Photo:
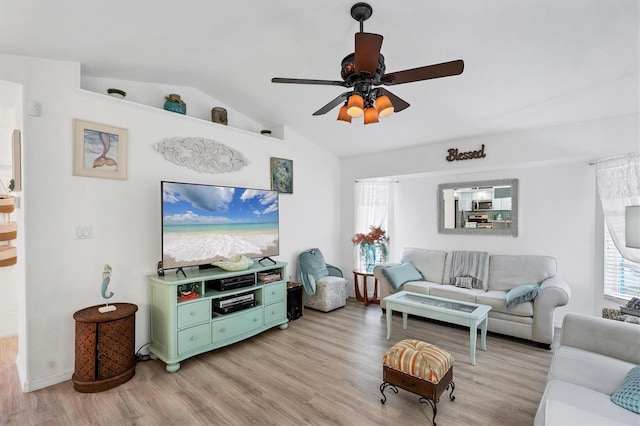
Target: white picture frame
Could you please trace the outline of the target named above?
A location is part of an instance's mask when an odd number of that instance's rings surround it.
[[[127,180],[127,175],[127,129],[82,120],[74,119],[74,144],[73,175],[80,176]]]

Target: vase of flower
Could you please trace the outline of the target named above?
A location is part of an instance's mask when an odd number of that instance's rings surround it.
[[[367,272],[371,273],[377,263],[386,262],[388,261],[388,245],[390,240],[386,233],[386,231],[381,229],[380,227],[370,226],[370,232],[366,234],[362,233],[357,233],[352,240],[353,244],[359,246],[360,250],[360,268],[364,267]]]

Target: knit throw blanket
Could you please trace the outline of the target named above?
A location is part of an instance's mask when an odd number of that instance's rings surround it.
[[[468,251],[452,251],[452,258],[450,280],[450,284],[465,288],[470,288],[483,289],[483,284],[482,278],[485,276],[485,269],[487,261],[488,252]]]

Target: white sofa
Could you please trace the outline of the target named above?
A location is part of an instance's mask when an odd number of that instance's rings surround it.
[[[640,425],[640,415],[613,403],[611,397],[631,369],[640,363],[640,325],[573,313],[564,315],[561,346],[556,351],[548,374],[546,387],[535,417],[534,425]]]
[[[489,331],[533,341],[548,349],[553,341],[554,331],[554,314],[556,308],[567,304],[570,298],[571,291],[567,283],[557,275],[557,267],[555,258],[547,256],[529,255],[489,255],[486,259],[487,263],[483,280],[486,286],[482,289],[461,288],[449,283],[452,260],[452,252],[414,248],[404,248],[401,257],[401,263],[410,262],[423,276],[423,280],[406,282],[403,286],[403,290],[492,306],[487,327]],[[505,308],[505,298],[509,290],[520,285],[540,283],[537,296],[533,302],[525,302],[509,309]],[[384,298],[395,291],[383,272],[383,268],[390,264],[378,264],[374,269],[374,276],[380,282],[381,306],[385,310]]]

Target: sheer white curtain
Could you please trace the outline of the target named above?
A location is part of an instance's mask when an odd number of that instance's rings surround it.
[[[620,253],[625,259],[635,262],[640,262],[640,249],[625,247],[625,206],[640,205],[640,153],[630,153],[618,157],[602,160],[597,163],[597,186],[607,226],[616,247]]]
[[[389,231],[388,226],[389,214],[393,206],[395,181],[387,180],[363,180],[355,182],[355,207],[355,233],[368,233],[370,226],[376,226],[386,230],[388,235]],[[358,247],[354,247],[353,258],[355,266],[360,269],[364,268],[364,265],[360,265],[360,253]]]

